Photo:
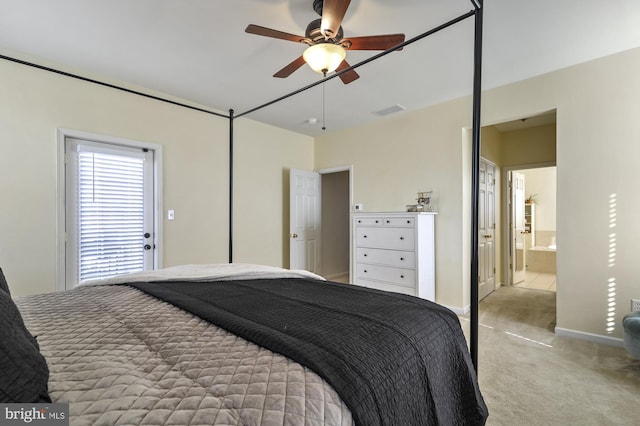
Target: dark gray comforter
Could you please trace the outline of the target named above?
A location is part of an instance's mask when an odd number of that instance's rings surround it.
[[[309,279],[262,279],[212,283],[181,282],[132,283],[128,284],[168,302],[261,346],[286,356],[310,368],[332,385],[350,409],[358,425],[481,425],[485,423],[488,413],[480,392],[461,327],[455,314],[442,306],[417,298],[358,287]]]
[[[353,426],[351,412],[332,387],[314,372],[284,356],[252,343],[179,308],[128,286],[105,285],[19,298],[18,305],[30,332],[37,336],[50,371],[49,392],[54,403],[69,403],[70,426],[150,425],[239,426],[307,425],[312,426]]]

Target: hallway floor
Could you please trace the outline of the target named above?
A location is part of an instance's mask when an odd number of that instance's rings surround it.
[[[556,292],[556,275],[551,273],[546,273],[530,271],[525,271],[525,279],[521,282],[514,285],[514,287],[521,288],[526,288],[540,290]]]

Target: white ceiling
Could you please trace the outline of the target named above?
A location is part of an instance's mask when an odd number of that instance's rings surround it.
[[[0,0],[0,53],[110,82],[115,82],[146,91],[162,93],[226,113],[230,108],[239,114],[317,81],[321,77],[305,66],[286,79],[276,79],[271,75],[302,54],[305,45],[247,34],[243,30],[251,23],[303,36],[307,23],[317,18],[310,0]],[[483,88],[488,89],[617,52],[640,46],[640,0],[597,1],[593,0],[486,0],[484,13]],[[472,86],[473,22],[472,18],[357,69],[361,78],[346,86],[336,78],[325,84],[327,133],[381,118],[375,112],[399,104],[411,110],[470,94]],[[470,0],[352,0],[343,23],[345,37],[402,32],[409,39],[473,9]],[[250,118],[312,136],[322,134],[322,84],[312,89],[250,114]],[[353,65],[377,52],[349,51],[346,59]],[[318,118],[316,125],[306,122],[312,117]]]

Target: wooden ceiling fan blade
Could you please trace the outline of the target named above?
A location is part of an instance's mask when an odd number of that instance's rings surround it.
[[[306,63],[303,57],[301,56],[295,60],[277,72],[272,76],[276,77],[281,78],[286,78],[301,67]]]
[[[342,81],[344,84],[348,84],[352,82],[360,77],[358,73],[354,70],[349,70],[351,71],[346,72],[343,74],[339,75],[339,77]],[[336,70],[336,72],[338,72],[350,67],[346,60],[343,60]]]
[[[310,40],[305,37],[276,30],[252,24],[249,24],[245,30],[246,33],[279,39],[296,42],[310,42]]]
[[[322,12],[321,29],[326,38],[332,38],[337,34],[342,22],[350,3],[350,0],[323,0]]]
[[[404,42],[405,38],[405,34],[389,34],[385,35],[381,35],[358,37],[354,37],[342,40],[341,44],[345,49],[352,50],[386,50]],[[402,51],[402,48],[397,49]]]

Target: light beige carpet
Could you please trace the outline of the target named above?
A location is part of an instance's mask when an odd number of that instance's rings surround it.
[[[490,412],[487,425],[564,425],[640,425],[640,362],[631,358],[623,348],[604,345],[563,337],[555,336],[555,293],[537,290],[502,287],[480,302],[479,317],[479,377],[480,387]],[[460,318],[463,328],[468,337],[469,323],[468,315]]]

